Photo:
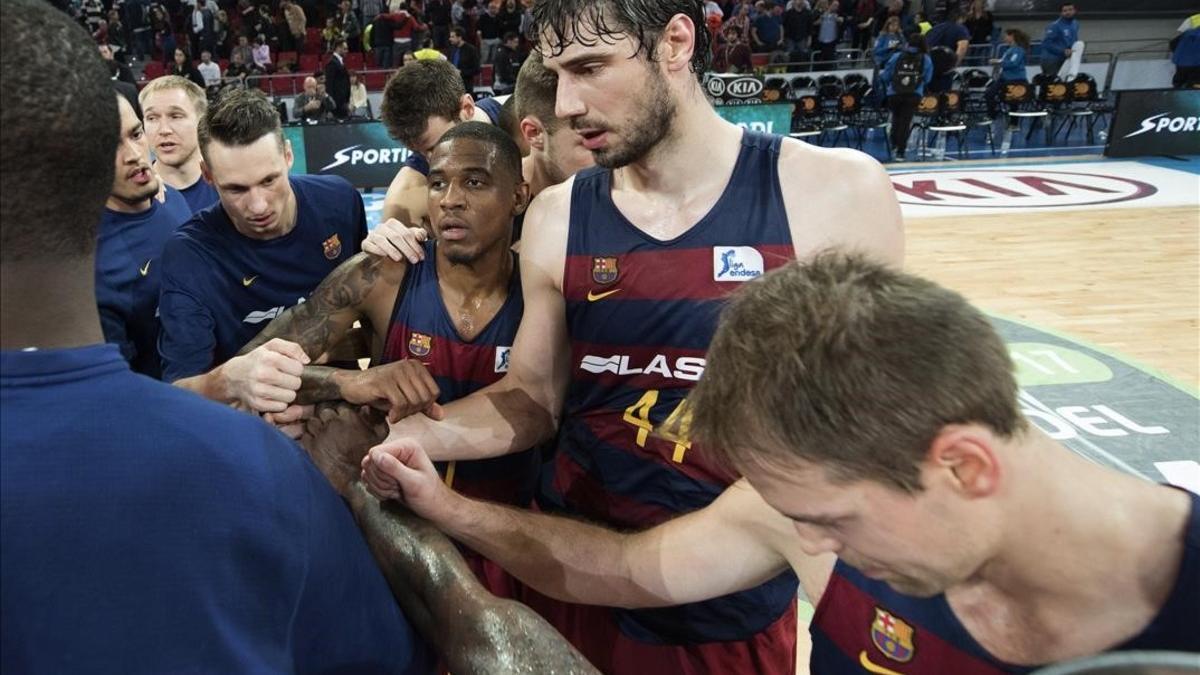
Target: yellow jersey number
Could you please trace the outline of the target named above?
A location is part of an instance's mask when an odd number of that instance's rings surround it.
[[[686,398],[677,405],[657,431],[658,436],[674,442],[672,460],[677,463],[683,463],[686,453],[691,447],[689,432],[692,416]],[[637,428],[635,441],[638,447],[644,447],[651,433],[656,432],[650,418],[651,409],[657,404],[659,397],[659,390],[646,390],[640,399],[625,410],[623,420]]]

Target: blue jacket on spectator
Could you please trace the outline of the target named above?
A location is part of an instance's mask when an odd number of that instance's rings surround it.
[[[881,75],[882,80],[886,85],[887,95],[892,97],[895,93],[892,81],[897,62],[903,53],[916,53],[916,47],[906,46],[902,50],[895,52],[888,60]],[[933,63],[928,54],[922,55],[923,61],[922,77],[915,93],[920,96],[924,96],[926,85],[931,81],[933,73]]]
[[[1200,67],[1200,28],[1193,28],[1182,35],[1174,50],[1172,57],[1172,62],[1178,67]]]
[[[882,68],[892,55],[903,46],[904,41],[901,35],[894,33],[881,33],[877,38],[873,50],[874,61],[877,68]]]
[[[1013,44],[1008,47],[1001,59],[1001,67],[1000,80],[1004,82],[1017,81],[1023,81],[1028,80],[1026,66],[1026,53],[1024,48],[1017,44]]]
[[[1060,18],[1047,26],[1042,44],[1042,55],[1061,59],[1065,58],[1065,50],[1071,47],[1078,39],[1079,26],[1077,18],[1068,19]]]

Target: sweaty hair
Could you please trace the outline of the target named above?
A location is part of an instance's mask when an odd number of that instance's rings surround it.
[[[529,116],[535,117],[541,122],[548,132],[552,132],[564,123],[555,114],[557,79],[556,74],[544,66],[541,56],[535,52],[527,57],[518,74],[515,91],[512,98],[516,100],[516,112],[519,120]]]
[[[462,98],[466,91],[460,73],[449,61],[439,60],[420,60],[404,65],[393,74],[386,85],[381,106],[381,117],[391,137],[411,148],[417,139],[425,132],[429,117],[436,116],[453,121],[458,120]]]
[[[657,44],[670,20],[676,15],[683,14],[691,20],[695,33],[691,68],[698,78],[707,70],[711,59],[711,37],[706,25],[703,0],[540,0],[533,4],[532,11],[536,35],[540,37],[538,50],[545,48],[543,55],[558,56],[573,42],[589,47],[599,44],[612,44],[621,37],[628,36],[638,47],[633,55],[644,54],[649,61],[655,60]]]
[[[807,263],[792,263],[742,287],[727,304],[708,352],[705,373],[688,398],[693,414],[691,430],[709,456],[735,471],[749,466],[779,470],[802,460],[827,469],[833,481],[869,480],[909,492],[921,491],[920,467],[934,438],[946,425],[977,423],[1008,439],[1027,428],[1017,403],[1017,386],[1007,348],[986,317],[955,292],[856,255],[826,253]]]
[[[495,167],[500,174],[516,183],[522,182],[521,155],[518,147],[511,137],[495,125],[482,122],[468,121],[455,126],[442,135],[435,148],[458,138],[470,139],[493,147],[498,152]]]
[[[143,107],[147,98],[156,93],[173,89],[177,89],[183,91],[191,102],[198,117],[203,117],[209,104],[204,90],[193,82],[184,77],[173,75],[167,75],[151,80],[141,91],[138,98]]]
[[[227,146],[244,146],[252,144],[267,134],[274,134],[281,149],[284,144],[279,114],[273,105],[261,91],[246,89],[228,91],[218,99],[200,120],[197,128],[200,149],[205,161],[210,162],[207,149],[211,142],[216,141]]]
[[[4,104],[0,109],[0,261],[11,262],[61,258],[83,258],[94,251],[97,226],[114,179],[114,157],[119,137],[118,103],[107,69],[87,31],[45,0],[5,0],[0,20],[0,79],[4,87]]]

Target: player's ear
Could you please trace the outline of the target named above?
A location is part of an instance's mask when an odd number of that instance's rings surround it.
[[[543,125],[536,117],[530,116],[525,116],[520,122],[520,132],[522,136],[531,149],[544,150],[545,142],[545,130]]]
[[[514,187],[514,196],[513,213],[514,217],[523,214],[528,207],[531,200],[530,188],[528,182],[522,180]]]
[[[214,184],[214,182],[212,174],[211,169],[207,163],[202,157],[200,163],[200,167],[203,178],[210,184]]]
[[[284,141],[284,156],[287,168],[290,172],[294,163],[294,155],[290,141],[286,139]]]
[[[696,30],[707,30],[703,27],[697,27],[685,14],[676,14],[665,26],[658,44],[659,58],[665,65],[668,71],[677,71],[690,68],[691,61],[694,54]]]
[[[997,439],[981,426],[968,424],[956,424],[943,427],[934,438],[928,450],[924,464],[925,480],[944,480],[956,491],[969,498],[985,497],[995,493],[1000,485],[1002,470],[997,452]]]
[[[470,121],[473,119],[475,112],[475,102],[470,93],[468,93],[463,95],[460,101],[460,121]]]

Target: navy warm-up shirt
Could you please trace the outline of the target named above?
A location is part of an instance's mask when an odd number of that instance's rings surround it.
[[[335,176],[296,175],[289,178],[297,203],[296,226],[287,235],[271,240],[253,240],[237,232],[220,203],[195,215],[167,242],[163,256],[163,274],[160,307],[162,331],[158,348],[163,362],[163,379],[168,382],[200,374],[230,359],[282,311],[304,300],[334,268],[358,252],[366,233],[365,210],[359,193],[345,179]]]
[[[30,675],[66,673],[429,673],[432,666],[428,650],[398,608],[349,511],[301,449],[258,418],[204,400],[190,392],[132,373],[114,345],[97,345],[74,349],[0,353],[0,514],[0,606],[0,671]]]
[[[219,193],[202,175],[196,182],[180,191],[186,200],[193,214],[216,204],[219,200]]]
[[[150,208],[142,213],[128,214],[105,208],[98,232],[95,272],[95,291],[105,341],[118,345],[123,357],[130,362],[135,371],[157,378],[161,371],[157,347],[159,324],[157,314],[160,290],[161,256],[165,243],[178,228],[191,217],[191,211],[180,192],[168,186],[164,204],[152,198]]]

